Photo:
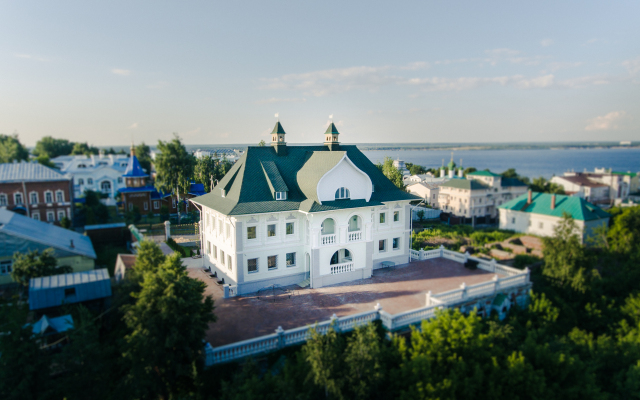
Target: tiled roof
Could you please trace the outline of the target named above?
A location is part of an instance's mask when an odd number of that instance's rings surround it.
[[[278,156],[272,147],[249,147],[245,153],[211,192],[190,201],[209,207],[227,215],[237,215],[285,211],[297,211],[314,212],[380,205],[385,201],[416,200],[421,198],[400,190],[380,172],[374,164],[355,146],[341,145],[339,151],[329,151],[327,146],[287,146],[287,156]],[[375,188],[370,201],[360,200],[340,200],[320,203],[317,198],[317,185],[320,178],[340,161],[344,155],[358,168],[369,176]],[[288,190],[287,200],[274,200],[268,177],[263,166],[271,163],[275,166]],[[221,197],[224,188],[226,197]]]
[[[493,172],[486,170],[484,171],[475,171],[467,174],[467,176],[479,176],[496,177],[500,177],[501,175],[493,173]]]
[[[83,256],[95,259],[96,255],[91,240],[88,236],[82,235],[74,231],[66,229],[44,222],[35,220],[31,218],[6,210],[0,210],[0,232],[26,240],[34,242],[66,252]],[[70,246],[73,241],[73,247]]]
[[[472,190],[485,190],[491,187],[480,181],[473,179],[452,179],[440,185],[440,187],[449,187],[461,189]]]
[[[607,185],[597,182],[591,181],[588,177],[584,175],[578,174],[579,175],[571,176],[566,176],[558,177],[559,179],[563,179],[570,182],[581,186],[590,187],[603,187],[607,186]]]
[[[38,163],[24,162],[0,164],[0,182],[31,182],[54,181],[70,180],[70,178],[60,173],[55,170]]]
[[[556,205],[554,209],[551,209],[552,194],[533,192],[531,204],[527,205],[528,194],[524,194],[498,207],[498,208],[557,217],[562,217],[565,212],[569,214],[573,219],[577,220],[588,221],[597,219],[610,218],[609,214],[597,206],[590,203],[579,197],[563,195],[556,195]]]

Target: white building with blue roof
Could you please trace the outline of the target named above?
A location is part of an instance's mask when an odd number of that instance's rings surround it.
[[[85,190],[91,190],[104,194],[108,196],[106,200],[107,205],[115,205],[115,198],[119,189],[125,188],[125,183],[122,176],[129,164],[129,155],[101,155],[76,155],[60,156],[51,160],[61,172],[73,178],[73,184],[74,196],[77,198],[84,196]]]
[[[65,265],[69,266],[76,272],[91,270],[95,268],[96,255],[90,238],[73,231],[29,218],[7,210],[0,210],[0,285],[12,283],[11,273],[14,253],[24,253],[35,250],[42,251],[51,247],[60,266]]]

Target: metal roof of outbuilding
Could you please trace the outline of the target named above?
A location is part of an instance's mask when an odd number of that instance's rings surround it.
[[[54,181],[62,181],[72,179],[54,170],[39,163],[23,162],[5,163],[0,165],[0,182],[31,182]]]
[[[34,278],[30,279],[29,292],[29,306],[31,310],[55,307],[65,304],[77,303],[81,302],[110,297],[112,293],[111,288],[111,281],[107,268],[102,269]],[[75,289],[71,293],[66,290]]]

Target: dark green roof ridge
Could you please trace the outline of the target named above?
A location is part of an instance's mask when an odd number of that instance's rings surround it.
[[[277,121],[271,133],[272,134],[286,134],[286,133],[283,128],[279,121]]]
[[[332,121],[325,132],[325,134],[339,134],[337,128],[333,122]]]

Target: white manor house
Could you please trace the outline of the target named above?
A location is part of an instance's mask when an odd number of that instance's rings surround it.
[[[247,294],[275,285],[299,284],[315,288],[360,279],[370,278],[373,270],[387,265],[408,263],[410,258],[410,202],[421,198],[400,190],[380,172],[372,162],[353,145],[340,145],[336,127],[332,122],[324,134],[325,144],[310,146],[287,146],[283,127],[278,121],[272,132],[272,146],[250,147],[210,193],[191,199],[201,210],[202,249],[206,265],[228,284],[235,294]]]

